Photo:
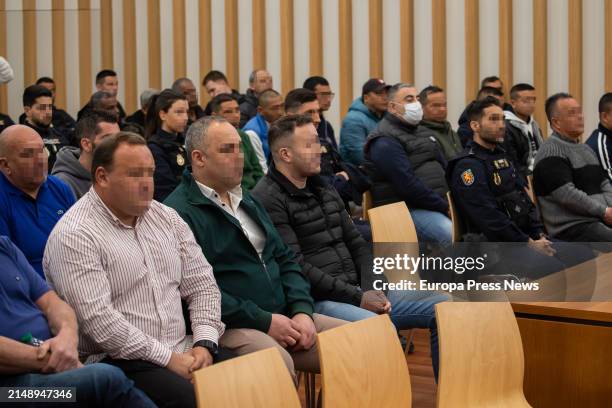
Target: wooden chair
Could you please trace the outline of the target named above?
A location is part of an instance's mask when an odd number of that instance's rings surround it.
[[[195,372],[193,376],[197,403],[198,407],[227,408],[258,407],[264,408],[273,407],[281,408],[286,407],[301,407],[295,386],[278,350],[274,348],[269,348],[213,365]]]
[[[362,209],[363,213],[362,218],[365,220],[369,220],[368,211],[368,210],[372,208],[373,204],[372,203],[372,197],[370,191],[368,190],[363,193],[362,200]]]
[[[450,213],[452,224],[452,241],[453,243],[461,241],[464,233],[464,227],[462,222],[460,218],[459,219],[459,214],[454,202],[450,190],[446,195],[449,205]]]
[[[322,401],[324,407],[340,408],[345,407],[411,407],[411,385],[408,367],[395,328],[387,315],[380,315],[321,332],[317,337],[319,355],[321,363]]]
[[[527,178],[528,186],[528,190],[527,192],[532,202],[537,206],[536,198],[533,186],[533,175],[528,175]]]
[[[524,358],[521,338],[517,322],[510,304],[506,302],[478,303],[471,302],[446,302],[435,305],[439,337],[440,365],[437,404],[438,408],[471,408],[488,407],[505,408],[530,407],[523,393],[524,365]]]
[[[416,229],[408,208],[404,202],[397,202],[395,203],[386,205],[370,209],[368,212],[372,233],[373,242],[378,243],[418,243]]]

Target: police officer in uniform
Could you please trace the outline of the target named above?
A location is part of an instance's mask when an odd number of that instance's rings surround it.
[[[447,171],[452,195],[471,240],[494,242],[523,243],[527,245],[499,245],[499,268],[494,272],[537,278],[563,269],[568,266],[587,260],[592,255],[590,251],[576,248],[568,248],[569,244],[549,240],[545,234],[537,209],[527,193],[527,185],[523,178],[519,176],[508,156],[501,146],[504,140],[505,131],[504,114],[497,101],[492,98],[488,98],[475,102],[468,113],[470,126],[474,133],[474,139],[467,144],[465,150],[450,162]]]

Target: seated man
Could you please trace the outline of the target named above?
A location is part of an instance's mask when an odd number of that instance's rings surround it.
[[[78,200],[90,189],[92,184],[91,177],[91,164],[94,150],[101,142],[105,138],[120,131],[117,121],[117,116],[105,111],[91,111],[77,122],[75,129],[75,139],[79,142],[80,148],[69,146],[63,147],[59,152],[51,174],[63,180],[71,189]]]
[[[431,130],[439,144],[446,160],[449,160],[456,156],[462,150],[462,146],[459,137],[450,124],[447,119],[448,110],[447,107],[447,99],[444,90],[436,86],[428,86],[419,93],[419,101],[422,105],[423,109],[423,119],[419,124]]]
[[[48,237],[57,222],[76,200],[68,185],[55,176],[48,176],[48,162],[42,139],[33,129],[23,125],[14,125],[0,133],[0,235],[8,236],[23,253],[36,271],[43,277],[42,259]]]
[[[533,278],[538,278],[563,269],[565,265],[569,266],[587,260],[591,254],[575,245],[570,248],[564,243],[559,242],[553,243],[546,237],[535,206],[527,194],[525,178],[519,176],[513,162],[505,151],[500,147],[504,142],[505,129],[504,114],[496,99],[487,98],[473,104],[468,114],[473,132],[473,140],[468,142],[466,150],[448,164],[449,182],[454,199],[466,225],[467,233],[477,236],[479,241],[525,243],[526,245],[508,245],[499,248],[501,262],[495,272],[506,273]],[[571,256],[572,251],[578,256]]]
[[[364,148],[365,158],[365,168],[369,172],[372,185],[371,190],[373,205],[378,206],[405,200],[413,219],[420,242],[433,242],[445,245],[451,242],[452,223],[448,215],[449,208],[446,199],[448,188],[445,176],[446,162],[438,143],[430,130],[417,126],[422,118],[422,110],[417,98],[416,89],[411,85],[400,83],[393,86],[389,91],[389,104],[388,111],[377,127],[370,135]]]
[[[361,320],[382,313],[390,313],[391,319],[399,330],[417,327],[429,328],[431,332],[432,355],[436,377],[438,364],[437,335],[434,304],[447,299],[445,295],[435,295],[428,292],[390,291],[388,300],[384,292],[360,288],[360,282],[372,269],[372,250],[352,223],[341,199],[333,187],[319,176],[321,169],[321,151],[316,129],[311,119],[302,115],[291,115],[277,121],[270,129],[269,138],[273,159],[269,172],[253,190],[253,196],[263,204],[284,241],[296,254],[303,271],[310,281],[312,295],[315,299],[315,312],[350,321]]]
[[[76,387],[75,406],[84,407],[100,406],[151,407],[155,406],[119,369],[105,364],[82,365],[78,358],[77,346],[78,342],[77,323],[73,309],[59,297],[31,267],[20,250],[6,236],[0,236],[0,264],[2,268],[0,275],[0,289],[3,294],[0,310],[0,387]]]
[[[497,88],[489,86],[484,86],[479,91],[476,99],[468,104],[460,116],[458,123],[457,133],[464,148],[467,144],[467,142],[473,139],[473,132],[469,124],[468,114],[467,114],[471,107],[476,101],[485,99],[486,97],[491,96],[498,99],[500,108],[504,106],[503,92]]]
[[[238,130],[239,135],[240,135],[244,157],[244,163],[243,174],[241,183],[241,187],[248,191],[252,189],[263,176],[263,172],[252,144],[248,135],[242,131]],[[212,99],[208,105],[213,115],[220,116],[224,118],[237,129],[240,121],[240,109],[237,101],[232,95],[226,94],[219,94]]]
[[[122,132],[104,139],[95,150],[92,162],[93,187],[73,207],[52,232],[45,251],[44,268],[49,281],[61,296],[74,306],[80,326],[80,351],[91,362],[103,361],[117,366],[159,406],[196,406],[193,385],[189,382],[193,371],[211,364],[224,326],[220,319],[220,294],[209,263],[205,259],[188,226],[173,210],[153,200],[153,183],[154,161],[143,137],[132,133]],[[186,336],[186,326],[182,311],[181,298],[185,299],[189,307],[193,338]]]
[[[601,166],[605,172],[608,180],[612,182],[612,163],[611,159],[612,149],[612,92],[608,92],[601,97],[599,103],[599,123],[598,128],[594,130],[586,142],[596,154]]]
[[[208,117],[195,122],[187,133],[186,146],[191,158],[192,173],[186,172],[181,184],[164,202],[176,209],[191,227],[204,254],[211,264],[222,294],[222,318],[228,329],[219,343],[240,355],[271,347],[279,350],[290,372],[295,380],[295,370],[319,372],[319,364],[315,342],[316,333],[341,324],[339,320],[313,313],[313,301],[310,295],[310,287],[298,264],[294,262],[294,254],[283,242],[263,207],[240,188],[244,158],[240,150],[240,138],[235,128],[222,117]]]
[[[535,159],[534,178],[534,190],[540,204],[545,224],[549,233],[556,238],[572,242],[612,242],[612,186],[593,151],[588,145],[581,143],[581,139],[584,129],[584,119],[581,105],[570,94],[560,93],[549,97],[546,103],[546,111],[553,133],[542,145]],[[602,250],[610,250],[603,245]]]
[[[256,115],[246,123],[242,130],[248,135],[259,159],[260,164],[264,173],[267,172],[267,167],[269,159],[269,148],[267,139],[267,135],[270,124],[280,118],[283,114],[283,98],[278,92],[272,89],[269,89],[262,92],[259,98],[259,103]]]

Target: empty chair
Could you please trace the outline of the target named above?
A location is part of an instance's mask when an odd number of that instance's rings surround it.
[[[369,218],[368,214],[368,210],[372,208],[372,197],[370,191],[368,190],[363,193],[362,198],[362,208],[363,214],[362,212],[362,217],[364,220],[368,220]]]
[[[408,367],[395,329],[387,314],[378,316],[344,325],[318,334],[317,338],[321,367],[322,396],[323,406],[336,408],[347,407],[411,407],[411,385]]]
[[[295,386],[278,350],[274,348],[269,348],[213,365],[195,372],[194,377],[195,394],[198,407],[225,408],[232,408],[255,407],[268,408],[301,407]]]
[[[506,302],[477,303],[463,302],[448,302],[436,304],[436,314],[439,338],[440,362],[437,402],[439,408],[471,408],[488,407],[505,408],[530,407],[523,393],[524,365],[524,358],[521,338],[517,322],[510,304]]]
[[[464,227],[454,202],[452,196],[451,192],[449,191],[446,196],[449,204],[450,213],[452,225],[452,243],[460,242],[464,233]]]
[[[378,243],[418,243],[416,229],[409,211],[404,201],[386,205],[370,209],[368,213],[371,225],[373,242]]]

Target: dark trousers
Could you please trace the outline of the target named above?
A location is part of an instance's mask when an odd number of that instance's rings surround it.
[[[599,251],[606,252],[612,252],[612,228],[606,225],[602,222],[591,222],[575,225],[565,230],[560,234],[555,237],[569,242],[580,242],[591,243],[590,246]]]

